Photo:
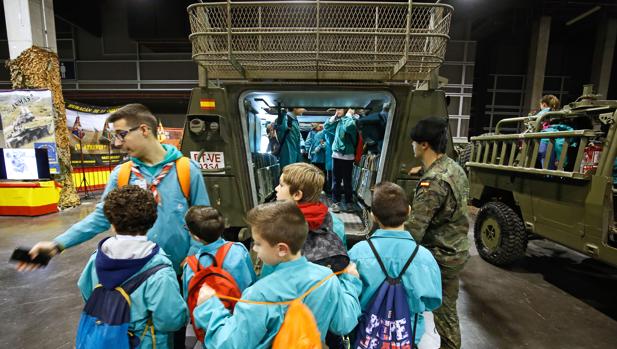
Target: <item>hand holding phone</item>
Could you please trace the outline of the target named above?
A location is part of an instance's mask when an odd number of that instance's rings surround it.
[[[31,249],[26,248],[22,247],[17,247],[13,252],[10,258],[11,262],[17,262],[17,269],[21,271],[24,270],[34,270],[48,265],[52,255],[42,252],[37,253],[33,259],[30,253]]]

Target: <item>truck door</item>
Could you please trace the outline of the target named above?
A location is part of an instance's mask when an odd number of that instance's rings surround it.
[[[220,210],[232,232],[246,225],[244,221],[244,214],[250,207],[251,200],[247,190],[250,186],[247,178],[244,174],[246,170],[246,160],[243,153],[244,143],[239,115],[232,115],[228,103],[227,94],[224,88],[194,88],[192,91],[181,146],[182,153],[200,164],[210,200],[212,206]],[[236,239],[235,233],[226,238]]]

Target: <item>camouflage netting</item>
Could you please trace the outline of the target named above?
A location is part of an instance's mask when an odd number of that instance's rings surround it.
[[[65,107],[61,86],[59,62],[57,54],[38,47],[34,46],[22,52],[15,60],[7,61],[7,66],[10,70],[13,89],[48,89],[52,92],[54,109],[55,134],[60,167],[60,174],[55,176],[55,180],[62,185],[58,206],[62,209],[76,206],[80,204],[80,200],[78,196],[71,176],[72,168],[70,158],[70,149],[69,134],[67,126]]]

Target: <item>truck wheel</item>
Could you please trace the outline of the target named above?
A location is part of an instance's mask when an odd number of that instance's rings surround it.
[[[474,228],[474,238],[477,249],[482,258],[492,264],[502,266],[509,264],[518,259],[524,256],[527,245],[527,236],[523,222],[516,212],[502,202],[488,202],[482,207],[478,213]]]

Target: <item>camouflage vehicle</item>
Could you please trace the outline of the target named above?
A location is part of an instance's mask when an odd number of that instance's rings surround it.
[[[10,148],[19,148],[22,146],[48,136],[52,133],[52,129],[53,125],[49,124],[46,120],[35,120],[34,114],[24,107],[22,107],[21,114],[13,124],[11,129],[7,133],[6,145]]]
[[[323,122],[332,115],[331,108],[354,108],[368,114],[383,110],[387,104],[387,123],[378,136],[382,141],[377,148],[366,152],[354,170],[353,186],[358,213],[368,225],[367,214],[370,204],[370,187],[383,179],[396,182],[412,193],[419,178],[407,175],[410,168],[419,165],[412,152],[409,131],[419,119],[429,116],[447,116],[445,93],[437,89],[438,81],[435,70],[443,62],[452,12],[452,6],[441,4],[420,4],[409,2],[276,1],[240,2],[230,1],[226,3],[199,3],[188,7],[192,33],[193,57],[200,68],[200,85],[192,91],[181,147],[184,154],[200,161],[212,204],[224,212],[232,232],[246,236],[244,216],[249,209],[272,198],[280,173],[279,160],[268,151],[267,125],[288,107],[304,107],[308,111],[298,119],[304,131],[308,122]],[[343,23],[340,16],[349,16],[350,20]]]
[[[582,97],[562,109],[538,116],[504,119],[498,123],[494,134],[472,137],[470,159],[467,163],[470,185],[470,197],[474,205],[480,208],[474,228],[475,241],[479,254],[486,260],[497,265],[505,265],[524,255],[529,239],[545,238],[617,267],[617,231],[615,225],[615,197],[617,141],[616,134],[617,100],[601,100],[591,93],[591,86],[586,86]],[[502,134],[501,129],[505,126],[518,123],[527,124],[525,132],[514,134]],[[548,129],[542,129],[546,122],[550,124]]]

